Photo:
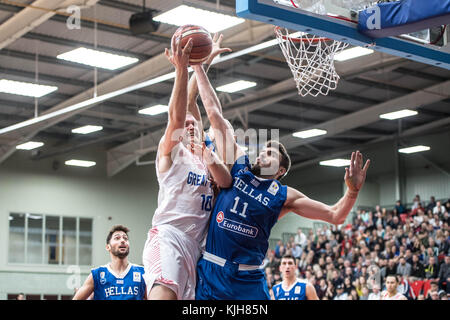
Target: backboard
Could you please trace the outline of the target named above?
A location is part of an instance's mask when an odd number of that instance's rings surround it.
[[[359,32],[355,20],[357,20],[357,12],[379,1],[358,0],[236,0],[236,12],[237,16],[247,19],[255,20],[281,27],[305,32],[315,35],[349,43],[350,45],[365,47],[386,53],[450,70],[450,46],[440,46],[428,44],[422,38],[426,39],[429,34],[422,32],[414,36],[408,35],[374,39],[366,36]],[[447,40],[449,33],[447,28],[444,38]]]

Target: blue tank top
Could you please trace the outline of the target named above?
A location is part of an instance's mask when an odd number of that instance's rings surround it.
[[[290,289],[285,291],[282,286],[282,283],[276,284],[278,285],[273,286],[272,290],[274,295],[275,300],[306,300],[306,288],[307,282],[303,280],[297,279],[297,281]]]
[[[231,170],[231,175],[233,179],[233,185],[229,188],[221,190],[216,200],[212,214],[205,247],[206,251],[234,263],[253,265],[261,265],[268,249],[268,241],[271,229],[277,221],[287,195],[287,187],[276,180],[258,178],[249,170],[251,168],[247,154],[236,160]]]
[[[122,278],[120,277],[113,272],[108,265],[99,267],[91,270],[94,281],[94,300],[143,300],[145,296],[146,288],[145,282],[143,276],[145,267],[134,265],[130,263]]]

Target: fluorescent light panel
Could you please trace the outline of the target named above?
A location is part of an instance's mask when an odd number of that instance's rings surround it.
[[[26,96],[39,98],[52,92],[57,90],[59,88],[55,86],[42,85],[31,83],[23,82],[4,79],[0,79],[0,92],[6,93]]]
[[[72,130],[72,133],[83,134],[87,134],[98,131],[102,130],[104,128],[101,126],[89,125],[85,125],[87,126],[80,127]]]
[[[351,162],[351,160],[345,159],[333,159],[331,160],[322,161],[321,160],[320,165],[325,166],[341,167],[345,166],[349,166]]]
[[[212,33],[218,32],[229,28],[244,22],[245,19],[210,11],[184,5],[181,5],[177,7],[153,18],[156,21],[178,26],[190,24],[199,25],[203,27],[207,30]]]
[[[407,154],[419,152],[431,150],[429,146],[418,145],[418,146],[409,147],[400,149],[398,151],[401,153],[405,153]]]
[[[239,80],[216,88],[217,91],[220,91],[230,93],[241,91],[252,87],[256,86],[256,82],[247,81],[243,80]]]
[[[30,141],[16,146],[16,149],[23,150],[31,150],[42,146],[45,144],[42,142],[38,142]]]
[[[90,161],[80,160],[72,159],[64,162],[66,163],[64,164],[71,166],[89,167],[96,165],[96,162]]]
[[[86,48],[81,47],[59,55],[56,58],[60,59],[96,67],[112,70],[118,69],[125,66],[135,63],[140,60],[136,58],[118,55],[114,54]]]
[[[166,112],[168,112],[169,108],[167,105],[157,105],[149,107],[139,110],[138,113],[148,115],[155,115],[160,114]]]
[[[293,136],[296,137],[305,139],[308,138],[323,135],[327,133],[327,131],[326,130],[318,129],[309,129],[311,130],[307,130],[293,133]]]
[[[347,49],[336,55],[335,56],[335,60],[340,61],[344,61],[352,59],[366,55],[371,54],[375,51],[374,50],[360,47],[355,47],[353,48]]]
[[[380,115],[379,117],[383,119],[393,120],[411,116],[419,114],[417,113],[419,112],[412,110],[406,109],[402,109],[404,110],[401,110],[384,114]]]

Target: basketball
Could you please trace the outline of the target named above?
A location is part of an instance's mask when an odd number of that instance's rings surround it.
[[[178,28],[174,34],[175,37],[181,35],[181,40],[180,38],[182,49],[191,38],[193,41],[193,46],[190,55],[190,59],[189,61],[190,65],[200,64],[208,58],[212,50],[213,41],[210,34],[207,30],[200,26],[192,25],[185,25]]]

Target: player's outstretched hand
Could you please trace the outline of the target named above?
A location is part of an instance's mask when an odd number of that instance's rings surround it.
[[[165,54],[168,59],[173,66],[177,69],[186,68],[189,64],[189,58],[193,45],[193,40],[190,38],[183,49],[181,46],[180,36],[175,34],[171,40],[171,50],[165,48]]]
[[[207,64],[211,64],[215,57],[225,52],[229,52],[233,51],[229,48],[222,48],[221,46],[223,39],[223,34],[220,34],[220,36],[217,32],[213,37],[213,47],[210,55],[206,61],[205,63]]]
[[[190,148],[191,152],[200,158],[201,158],[205,160],[206,164],[212,164],[214,161],[212,154],[212,148],[207,147],[204,142],[201,144],[197,144],[192,142],[190,146]]]
[[[367,171],[370,165],[370,160],[368,159],[365,164],[364,167],[362,166],[363,162],[363,158],[362,154],[358,151],[352,152],[351,159],[350,167],[345,169],[346,173],[344,178],[347,186],[351,191],[355,192],[359,192],[365,182],[366,176]]]

